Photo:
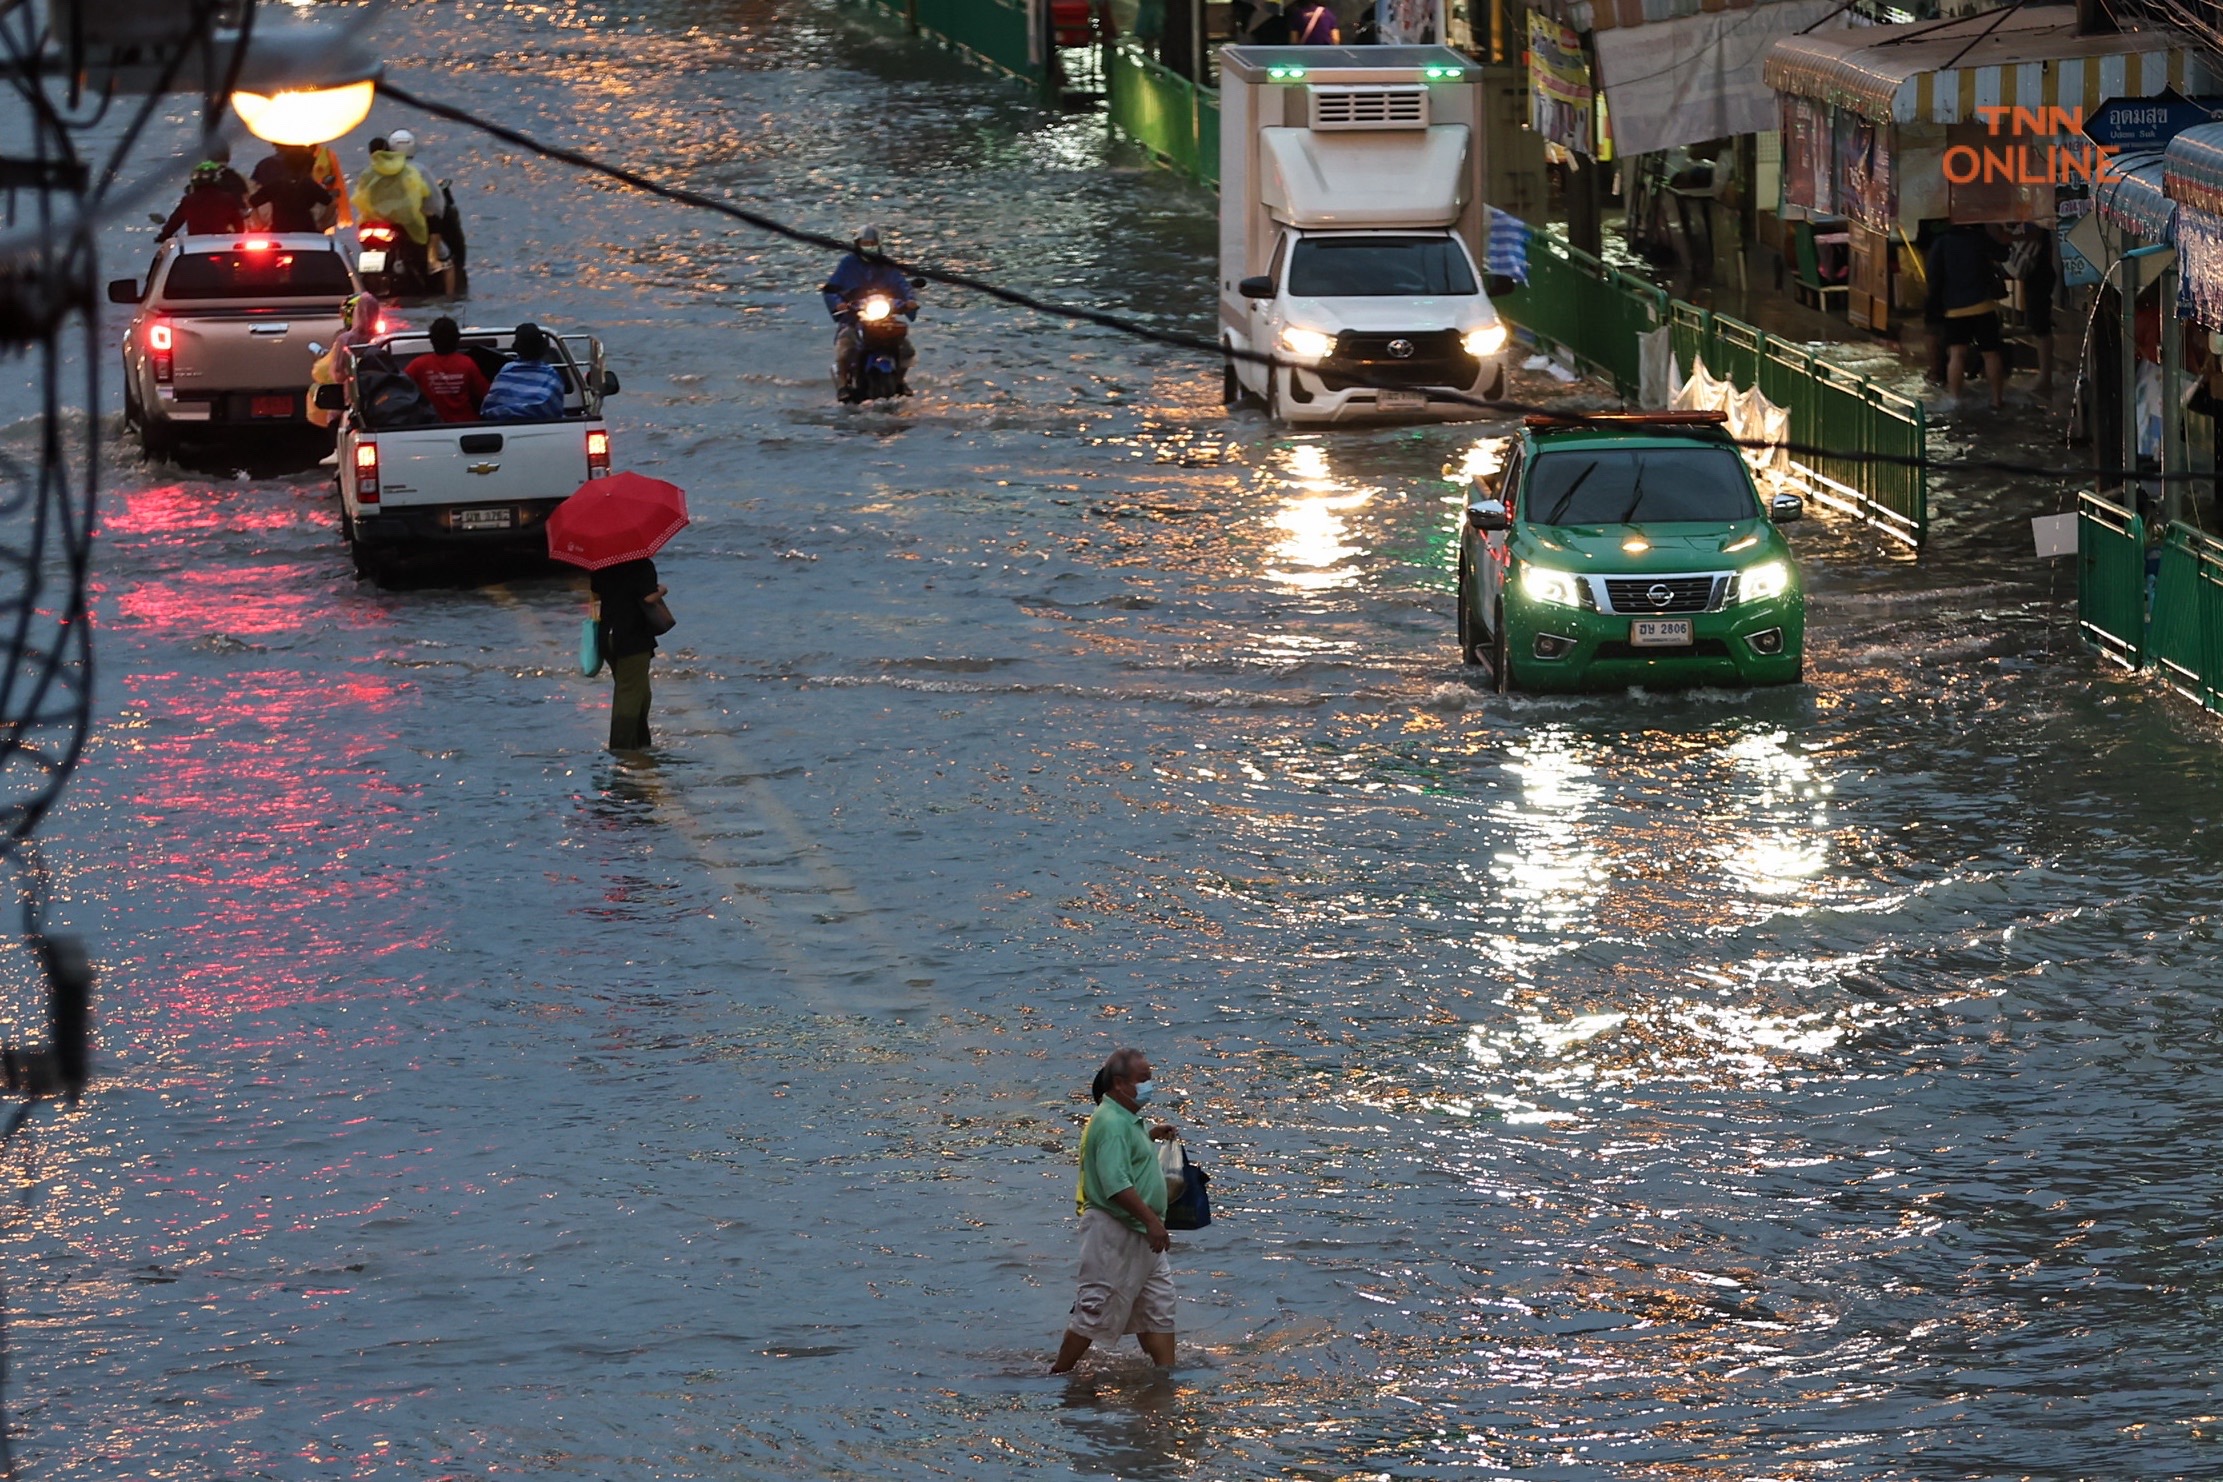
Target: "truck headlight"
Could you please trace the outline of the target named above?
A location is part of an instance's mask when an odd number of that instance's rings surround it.
[[[1283,329],[1279,338],[1282,349],[1292,355],[1305,360],[1318,360],[1326,358],[1334,349],[1335,336],[1308,328],[1290,326]]]
[[[1468,330],[1462,340],[1464,350],[1471,357],[1482,359],[1494,356],[1505,346],[1508,336],[1503,322],[1495,322]]]
[[[1581,584],[1572,573],[1530,564],[1521,567],[1521,589],[1529,598],[1547,604],[1574,607],[1582,606]]]
[[[1740,603],[1761,601],[1780,596],[1789,589],[1792,574],[1788,564],[1780,559],[1760,563],[1742,570],[1738,576],[1737,599]]]

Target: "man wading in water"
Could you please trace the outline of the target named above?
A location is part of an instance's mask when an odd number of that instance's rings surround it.
[[[1069,1372],[1095,1340],[1114,1342],[1124,1333],[1134,1333],[1144,1353],[1159,1367],[1172,1367],[1175,1354],[1175,1296],[1167,1256],[1170,1240],[1163,1218],[1167,1203],[1165,1180],[1152,1141],[1173,1139],[1177,1129],[1164,1123],[1150,1130],[1138,1112],[1153,1096],[1152,1069],[1140,1049],[1116,1050],[1096,1075],[1091,1094],[1099,1106],[1082,1133],[1077,1201],[1081,1217],[1079,1286],[1052,1374]]]

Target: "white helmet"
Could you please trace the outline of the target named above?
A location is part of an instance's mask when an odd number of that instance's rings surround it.
[[[387,136],[390,148],[408,158],[413,158],[416,151],[416,141],[412,131],[405,129],[395,129]]]

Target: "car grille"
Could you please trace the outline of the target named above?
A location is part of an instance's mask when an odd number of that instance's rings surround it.
[[[1320,367],[1321,380],[1333,392],[1364,384],[1399,388],[1448,387],[1462,390],[1472,386],[1480,370],[1479,362],[1465,353],[1458,332],[1449,330],[1408,334],[1346,331],[1338,335],[1333,353]],[[1411,346],[1410,355],[1395,356],[1389,347],[1400,340]]]
[[[1717,610],[1726,596],[1729,573],[1710,573],[1694,575],[1658,577],[1606,578],[1604,584],[1611,612],[1622,614],[1648,615],[1702,613]]]

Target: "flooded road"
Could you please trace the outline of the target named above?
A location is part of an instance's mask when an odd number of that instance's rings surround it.
[[[696,519],[661,563],[680,622],[657,665],[656,761],[622,766],[600,753],[608,690],[572,665],[584,584],[557,576],[386,593],[351,579],[322,475],[116,462],[99,559],[103,725],[49,844],[62,914],[97,946],[107,1081],[80,1111],[36,1124],[1,1247],[16,1447],[41,1477],[2027,1477],[2207,1475],[2218,1469],[2212,1155],[2223,1092],[2211,958],[2223,873],[2213,728],[2087,661],[2071,638],[2068,575],[2031,563],[2025,519],[2058,495],[1947,489],[1937,547],[1917,566],[1824,519],[1793,528],[1813,593],[1807,686],[1780,692],[1503,700],[1462,671],[1451,635],[1452,482],[1490,428],[1287,435],[1217,405],[1217,366],[930,292],[914,401],[893,415],[832,405],[818,257],[383,108],[354,139],[407,122],[470,218],[474,320],[591,327],[610,345],[615,461],[687,487]],[[391,12],[386,49],[405,85],[826,231],[877,221],[903,254],[1190,329],[1209,328],[1210,199],[852,6],[784,2],[585,9],[426,5]],[[1213,1181],[1217,1223],[1176,1240],[1183,1364],[1156,1381],[1129,1350],[1042,1378],[1072,1292],[1072,1155],[1094,1065],[1139,1042]],[[32,435],[11,366],[5,439]]]

